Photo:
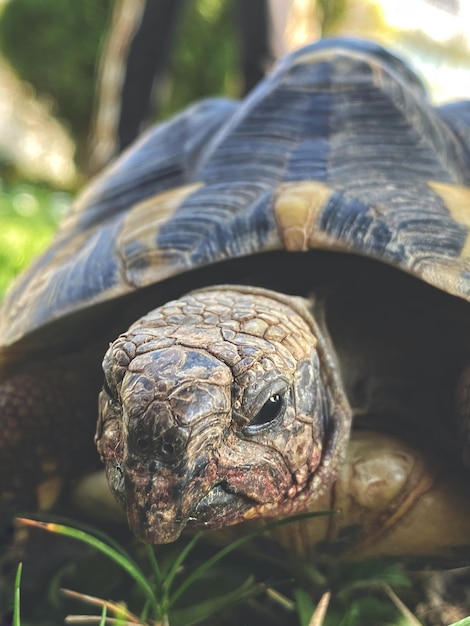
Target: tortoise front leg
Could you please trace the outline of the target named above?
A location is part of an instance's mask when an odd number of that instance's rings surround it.
[[[98,459],[93,446],[93,433],[97,410],[97,390],[93,384],[83,385],[79,359],[77,364],[61,360],[56,362],[31,364],[26,368],[4,376],[0,386],[0,506],[3,520],[8,518],[7,511],[12,513],[50,509],[58,498],[65,484],[72,476],[78,476]]]
[[[312,558],[316,561],[334,558],[350,560],[390,556],[424,562],[430,560],[450,566],[467,563],[470,552],[470,494],[468,490],[468,481],[457,464],[453,467],[441,463],[430,453],[394,436],[370,431],[353,431],[348,448],[346,462],[341,466],[337,479],[330,492],[309,506],[311,510],[334,510],[332,515],[286,525],[275,531],[276,538],[301,556]]]

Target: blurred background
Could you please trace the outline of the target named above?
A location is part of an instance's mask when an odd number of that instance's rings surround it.
[[[263,0],[169,0],[147,0],[0,0],[0,297],[13,277],[48,243],[74,197],[83,184],[149,123],[169,116],[196,99],[211,95],[242,96],[279,55],[320,37],[344,34],[370,38],[386,45],[406,57],[425,82],[435,102],[470,97],[470,0]],[[123,140],[120,116],[128,115],[128,135]],[[170,13],[151,14],[158,4],[172,6]],[[147,68],[143,68],[137,43],[140,36],[140,54],[151,61]],[[145,76],[137,86],[136,61]],[[250,17],[244,10],[259,11]]]

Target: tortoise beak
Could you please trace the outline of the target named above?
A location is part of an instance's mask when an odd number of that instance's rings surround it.
[[[178,539],[186,526],[199,529],[208,529],[233,524],[242,520],[246,512],[258,503],[243,495],[234,492],[225,480],[218,477],[210,462],[203,472],[186,480],[182,477],[177,478],[174,472],[163,470],[157,474],[135,477],[132,481],[126,481],[126,496],[128,522],[135,535],[144,542],[154,544],[169,543]]]
[[[159,468],[158,472],[154,473],[126,476],[126,506],[129,525],[136,536],[144,542],[152,544],[169,543],[178,539],[187,523],[188,519],[185,502],[186,498],[187,482],[183,477],[176,477],[173,472],[165,468]]]
[[[221,527],[231,525],[244,519],[246,512],[259,503],[243,494],[235,493],[224,479],[211,488],[204,497],[200,499],[195,506],[193,511],[193,515],[189,517],[188,522],[189,526],[208,529]]]

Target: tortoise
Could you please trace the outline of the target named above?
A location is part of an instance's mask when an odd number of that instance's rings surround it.
[[[289,517],[299,512],[330,509],[337,512],[320,520],[300,520],[277,530],[277,539],[302,555],[350,558],[411,554],[456,562],[470,557],[470,500],[468,486],[470,427],[470,100],[434,108],[417,76],[400,59],[374,43],[351,39],[326,39],[288,55],[241,103],[222,98],[204,99],[148,132],[82,192],[50,248],[14,283],[1,308],[0,489],[3,511],[64,506],[103,475],[93,443],[93,432],[112,493],[126,511],[131,530],[146,543],[175,541],[185,529],[217,529],[243,522]]]

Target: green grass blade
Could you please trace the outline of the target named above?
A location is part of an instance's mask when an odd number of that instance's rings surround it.
[[[123,555],[128,561],[133,562],[133,558],[132,557],[121,544],[112,537],[100,529],[90,524],[87,524],[81,521],[62,516],[50,514],[41,514],[40,518],[39,518],[33,514],[29,519],[36,521],[47,523],[54,523],[63,525],[71,528],[75,528],[96,537]]]
[[[165,584],[164,582],[165,587],[166,603],[170,595],[171,587],[180,567],[181,567],[184,562],[189,554],[195,546],[199,540],[203,533],[197,533],[188,543],[181,551],[175,560],[173,564],[166,577]]]
[[[22,518],[18,518],[18,522],[23,525],[32,526],[54,533],[76,539],[93,547],[116,563],[133,578],[150,602],[153,608],[158,612],[158,603],[153,590],[143,574],[135,563],[123,556],[121,552],[110,546],[101,540],[83,531],[60,524],[40,522]]]
[[[106,626],[106,623],[107,609],[106,605],[103,605],[99,626]]]
[[[313,614],[315,609],[315,605],[311,596],[311,595],[304,590],[300,588],[296,587],[293,591],[296,602],[297,611],[299,619],[300,626],[309,626],[311,618]]]
[[[163,576],[155,554],[154,547],[150,544],[145,544],[146,553],[152,568],[152,572],[154,576],[159,582],[163,580]]]
[[[14,606],[13,619],[12,626],[21,626],[20,619],[20,592],[22,569],[22,563],[19,563],[17,570],[15,579],[14,596]]]
[[[249,577],[242,585],[230,592],[217,597],[213,597],[208,600],[172,612],[170,616],[170,622],[172,626],[192,626],[211,617],[221,611],[237,604],[244,602],[265,590],[265,585],[259,583],[255,585],[253,577]]]
[[[153,546],[149,544],[145,544],[145,548],[150,565],[152,570],[152,574],[156,591],[157,596],[160,597],[162,592],[163,582],[164,584],[164,578],[157,560]]]
[[[176,601],[186,590],[212,566],[227,555],[246,543],[264,533],[287,524],[312,518],[331,514],[335,511],[318,511],[320,512],[307,513],[301,514],[284,519],[275,521],[258,528],[234,541],[222,549],[206,561],[184,580],[176,591],[172,595],[169,601],[168,608],[174,605]]]
[[[470,626],[470,616],[469,616],[450,625],[451,626]]]

